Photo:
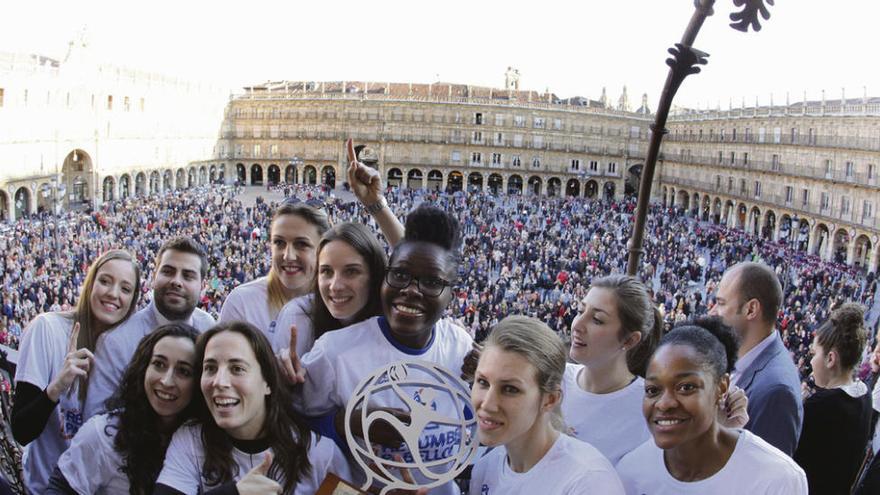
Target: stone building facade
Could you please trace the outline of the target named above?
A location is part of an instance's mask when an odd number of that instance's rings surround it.
[[[743,229],[771,240],[784,240],[797,249],[830,260],[863,266],[875,272],[880,262],[880,219],[876,213],[880,203],[880,98],[864,98],[812,101],[783,105],[684,113],[670,118],[656,177],[661,201],[667,205],[675,205],[703,219]]]
[[[218,149],[228,170],[234,170],[239,180],[250,185],[283,181],[338,186],[343,180],[347,162],[343,141],[350,137],[378,152],[380,171],[389,185],[450,190],[487,190],[555,196],[622,197],[628,180],[639,175],[648,138],[649,115],[612,109],[597,101],[583,99],[561,100],[553,95],[515,89],[500,89],[450,84],[404,84],[356,82],[280,82],[248,88],[246,93],[233,98],[227,108]]]
[[[204,158],[213,156],[224,108],[230,95],[227,90],[156,74],[96,63],[91,57],[86,40],[81,38],[70,43],[68,54],[63,61],[30,54],[0,53],[0,220],[10,221],[40,212],[99,205],[103,201],[206,183],[213,177],[219,180],[223,169]]]

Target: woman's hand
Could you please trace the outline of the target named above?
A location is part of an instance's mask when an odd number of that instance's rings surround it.
[[[292,324],[290,328],[290,340],[289,347],[280,350],[276,355],[283,377],[292,385],[301,384],[305,382],[306,372],[305,368],[303,367],[296,350],[297,346],[297,330],[296,326]]]
[[[282,490],[282,486],[278,483],[268,477],[267,474],[272,464],[273,456],[271,453],[266,453],[262,462],[250,471],[240,480],[236,484],[236,488],[239,495],[249,495],[280,494]]]
[[[92,352],[85,348],[79,349],[76,348],[78,336],[80,329],[80,324],[75,322],[68,343],[68,352],[61,370],[47,387],[46,392],[49,398],[54,402],[58,402],[62,394],[69,390],[77,379],[87,379],[89,371],[94,361],[94,356]]]
[[[354,194],[363,205],[372,205],[381,201],[382,195],[382,190],[381,177],[378,171],[365,165],[357,160],[352,139],[347,139],[346,146],[348,151],[349,167],[347,171],[348,181]]]

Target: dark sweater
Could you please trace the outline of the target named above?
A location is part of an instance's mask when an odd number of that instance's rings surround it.
[[[810,494],[825,495],[849,494],[865,453],[868,441],[872,407],[870,391],[858,398],[852,397],[840,389],[827,389],[817,388],[816,392],[804,401],[804,422],[799,442],[793,459],[806,471]]]

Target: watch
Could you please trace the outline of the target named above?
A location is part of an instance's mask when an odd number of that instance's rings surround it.
[[[370,214],[375,214],[382,210],[383,208],[387,207],[387,202],[383,195],[377,202],[370,204],[365,206],[365,210]]]

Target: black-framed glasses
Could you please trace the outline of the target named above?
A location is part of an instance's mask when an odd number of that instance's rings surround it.
[[[391,287],[402,290],[409,286],[414,280],[417,284],[418,289],[424,296],[435,297],[440,296],[443,292],[445,288],[453,284],[443,279],[436,277],[415,277],[407,271],[399,268],[389,268],[386,273],[385,280],[387,284]]]

